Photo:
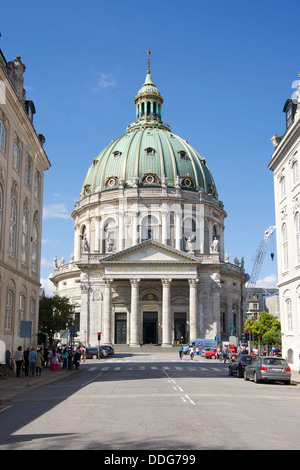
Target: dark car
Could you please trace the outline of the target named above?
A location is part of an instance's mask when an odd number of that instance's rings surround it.
[[[86,348],[86,358],[89,359],[95,359],[102,358],[108,356],[108,354],[107,350],[102,347],[90,347]]]
[[[252,363],[245,368],[244,377],[245,381],[251,379],[257,383],[263,381],[281,381],[286,384],[290,384],[291,376],[291,370],[286,360],[280,357],[271,356],[269,357],[264,356],[262,357],[258,357],[256,356]]]
[[[229,364],[229,375],[235,375],[239,378],[244,377],[244,371],[246,366],[252,363],[252,362],[255,357],[256,356],[250,355],[242,355],[235,357],[233,356],[231,361]]]
[[[107,349],[108,355],[112,355],[114,354],[114,350],[111,346],[107,346],[105,345],[100,347],[104,348],[106,351]]]

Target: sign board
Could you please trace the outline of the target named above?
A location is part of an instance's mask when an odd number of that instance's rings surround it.
[[[20,324],[20,337],[23,338],[31,338],[32,332],[32,321],[21,321]]]

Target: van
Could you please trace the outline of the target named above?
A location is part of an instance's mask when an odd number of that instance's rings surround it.
[[[213,339],[207,339],[203,338],[205,339],[193,339],[189,341],[189,342],[183,349],[184,354],[187,354],[188,350],[189,352],[190,347],[198,347],[201,351],[201,348],[206,347],[213,347],[211,348],[217,347],[217,341]]]

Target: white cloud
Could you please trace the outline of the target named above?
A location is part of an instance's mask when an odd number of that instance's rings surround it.
[[[270,274],[272,275],[265,276],[264,278],[260,279],[256,282],[256,287],[271,288],[277,288],[277,281],[278,283],[277,276],[274,274]]]
[[[45,291],[45,295],[48,297],[52,297],[53,295],[53,289],[54,285],[53,284],[50,280],[49,278],[40,278],[40,282],[42,287]]]
[[[50,204],[46,206],[44,206],[43,211],[43,219],[55,218],[66,219],[71,219],[70,212],[65,203],[59,203],[57,204]]]
[[[98,73],[98,77],[94,85],[92,85],[92,90],[96,93],[100,90],[109,88],[117,86],[117,82],[115,78],[112,76],[108,74],[100,73]]]
[[[51,267],[49,266],[53,267],[53,260],[50,260],[52,261],[45,259],[47,258],[42,258],[41,261],[41,266],[44,267]]]

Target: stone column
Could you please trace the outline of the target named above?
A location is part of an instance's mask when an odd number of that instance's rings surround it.
[[[198,279],[189,279],[189,308],[190,330],[190,340],[198,338],[198,331],[199,327],[197,319],[197,287]]]
[[[94,247],[95,251],[99,252],[100,250],[100,217],[98,216],[96,216],[94,220],[95,220],[95,234]]]
[[[102,344],[112,345],[111,337],[112,307],[112,289],[111,285],[113,280],[105,279],[104,281],[105,285],[104,289],[103,312],[103,330],[101,336],[101,340]]]
[[[162,279],[163,290],[162,301],[163,299],[162,306],[162,347],[172,347],[171,328],[171,297],[170,293],[171,279]]]
[[[135,347],[140,346],[140,324],[139,301],[139,287],[140,279],[131,279],[131,304],[130,327],[130,346]]]

